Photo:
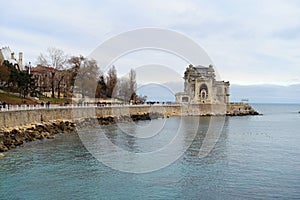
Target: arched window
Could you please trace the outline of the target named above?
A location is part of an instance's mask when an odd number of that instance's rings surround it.
[[[207,99],[208,95],[208,88],[206,84],[202,84],[200,87],[200,95],[201,99]]]

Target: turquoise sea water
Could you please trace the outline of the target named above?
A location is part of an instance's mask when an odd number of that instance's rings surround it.
[[[55,140],[46,140],[29,143],[22,147],[5,153],[5,157],[0,158],[0,199],[300,199],[300,113],[300,105],[287,105],[273,104],[266,105],[254,104],[255,108],[265,115],[259,116],[227,117],[221,136],[211,153],[205,158],[197,157],[199,149],[205,135],[205,127],[210,118],[202,118],[199,122],[201,126],[191,146],[178,160],[167,167],[153,172],[142,174],[136,174],[121,172],[107,167],[92,156],[85,148],[77,134],[62,134],[57,136]],[[161,147],[164,143],[156,142],[150,143],[146,140],[134,140],[132,136],[121,135],[115,125],[111,125],[102,127],[110,138],[123,148],[137,153],[145,148],[153,150],[157,147]],[[178,124],[181,119],[177,117],[172,117],[168,119],[157,119],[168,121],[170,125],[165,132],[170,135],[179,127],[171,124]],[[137,124],[142,127],[147,125],[148,121],[141,121]],[[160,142],[166,139],[162,133]],[[185,122],[193,119],[186,117]]]

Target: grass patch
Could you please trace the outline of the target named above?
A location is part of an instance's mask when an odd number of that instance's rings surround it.
[[[46,102],[50,101],[51,104],[65,104],[67,102],[71,103],[72,101],[72,99],[68,98],[49,98],[43,97],[38,100],[41,102],[47,103]]]
[[[0,92],[0,101],[2,102],[6,102],[7,104],[16,105],[26,104],[31,105],[38,104],[38,102],[32,100],[27,98],[24,98],[17,96],[11,94],[3,93]],[[68,101],[70,104],[72,101],[72,99],[68,98],[59,98],[61,99],[55,98],[48,98],[44,97],[39,99],[39,102],[43,102],[45,103],[49,101],[50,101],[51,104],[64,104]]]
[[[6,102],[8,104],[14,105],[27,104],[31,105],[33,104],[37,104],[36,102],[31,100],[32,99],[23,98],[13,95],[4,93],[0,93],[0,101],[2,102]]]

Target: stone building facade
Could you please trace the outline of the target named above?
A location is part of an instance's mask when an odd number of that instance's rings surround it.
[[[37,90],[43,93],[44,92],[50,92],[51,90],[52,74],[53,72],[57,73],[58,70],[54,68],[39,65],[37,66],[29,69],[29,73],[32,74],[35,80],[35,83],[37,87]]]
[[[29,73],[33,75],[38,92],[39,91],[46,96],[50,97],[51,96],[52,88],[52,81],[55,90],[57,94],[54,95],[58,96],[63,95],[64,97],[68,97],[72,96],[73,87],[74,81],[73,82],[74,77],[74,73],[73,69],[64,69],[62,70],[51,67],[44,66],[40,65],[37,65],[37,66],[33,68],[29,68]]]
[[[5,61],[7,61],[14,65],[19,71],[23,70],[23,53],[21,52],[19,52],[19,55],[18,60],[15,56],[15,53],[11,51],[9,47],[2,47],[0,50],[0,64],[1,64]]]
[[[175,94],[176,100],[177,103],[198,104],[228,104],[230,95],[229,91],[230,83],[223,81],[217,81],[214,68],[211,64],[209,67],[189,65],[186,69],[184,76],[184,92],[180,92]]]

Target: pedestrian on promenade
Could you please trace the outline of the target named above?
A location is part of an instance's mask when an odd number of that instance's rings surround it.
[[[3,102],[2,105],[5,110],[7,104],[5,103],[7,102]]]
[[[50,102],[49,100],[46,104],[46,108],[50,108]]]

